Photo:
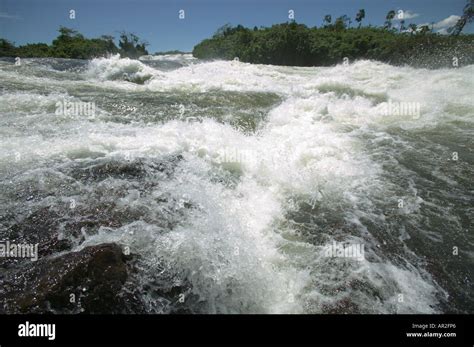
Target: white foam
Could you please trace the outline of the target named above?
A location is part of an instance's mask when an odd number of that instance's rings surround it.
[[[90,62],[86,73],[91,78],[105,80],[145,81],[160,73],[156,70],[149,67],[137,60],[126,58],[120,58],[119,54],[106,58],[95,58]]]
[[[463,75],[472,71],[472,67],[449,71],[432,71],[392,67],[385,64],[363,61],[351,65],[326,68],[290,68],[217,61],[194,65],[167,72],[159,72],[137,61],[113,57],[106,59],[95,59],[90,63],[88,73],[92,80],[122,89],[124,82],[114,81],[124,73],[153,77],[145,85],[129,87],[137,91],[207,91],[211,90],[272,92],[280,95],[284,100],[272,110],[257,134],[246,135],[231,126],[208,119],[194,123],[173,120],[163,124],[76,123],[77,131],[66,136],[41,139],[30,137],[14,144],[24,153],[40,151],[45,159],[85,149],[113,157],[133,153],[135,157],[153,158],[176,153],[183,154],[185,160],[171,180],[160,184],[160,190],[143,200],[132,191],[118,203],[124,206],[136,205],[145,210],[150,206],[148,217],[153,221],[153,208],[162,208],[152,199],[163,192],[197,206],[180,225],[172,230],[164,230],[150,222],[136,221],[117,229],[103,228],[81,246],[108,241],[130,246],[132,253],[141,254],[153,277],[165,267],[174,277],[190,283],[194,294],[203,299],[204,312],[322,312],[326,304],[346,298],[353,299],[362,312],[383,313],[438,312],[436,294],[441,290],[426,272],[411,265],[395,264],[375,252],[368,232],[359,216],[382,219],[372,208],[373,199],[382,199],[390,186],[382,177],[383,169],[365,149],[360,133],[369,134],[377,141],[400,141],[384,131],[393,124],[404,124],[408,127],[431,126],[433,119],[444,121],[437,110],[449,100],[440,96],[443,87],[425,81],[443,81],[451,86],[459,82],[471,87],[473,81]],[[316,202],[335,208],[350,206],[344,220],[354,226],[354,235],[346,235],[347,239],[366,244],[371,258],[347,265],[344,260],[322,258],[321,248],[297,237],[291,226],[284,229],[281,225],[296,196],[313,196]],[[396,100],[421,100],[426,107],[419,119],[383,116],[381,109],[384,103],[371,98],[372,93]],[[251,159],[228,167],[218,160],[223,148],[251,153]],[[240,175],[236,186],[228,186],[211,178],[216,168],[224,168]],[[350,286],[361,278],[382,293],[379,300]],[[449,92],[463,105],[473,105],[466,89]],[[416,212],[423,201],[408,199],[407,212]],[[336,294],[329,295],[323,291],[322,285],[332,288]],[[397,302],[400,293],[406,301]],[[346,93],[340,88],[352,90]]]

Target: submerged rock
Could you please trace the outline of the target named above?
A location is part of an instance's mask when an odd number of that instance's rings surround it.
[[[9,226],[0,236],[4,239],[9,240],[13,243],[38,244],[38,252],[39,258],[43,258],[55,253],[71,249],[72,245],[70,241],[66,239],[60,239],[58,236],[58,229],[61,222],[61,216],[57,213],[48,208],[40,208],[24,217],[20,218]],[[16,266],[24,260],[17,258],[0,257],[0,268],[8,268]]]
[[[36,262],[29,262],[4,274],[0,279],[3,285],[0,289],[0,313],[121,313],[125,298],[119,294],[127,278],[126,258],[119,246],[115,244],[102,244],[85,248],[81,251],[68,253],[57,257],[42,259]]]

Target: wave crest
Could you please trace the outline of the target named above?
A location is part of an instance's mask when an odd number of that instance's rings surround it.
[[[119,54],[106,58],[95,58],[90,62],[86,73],[92,78],[97,78],[101,80],[122,80],[139,84],[143,84],[154,77],[159,72],[137,60],[133,60],[128,58],[120,58]]]

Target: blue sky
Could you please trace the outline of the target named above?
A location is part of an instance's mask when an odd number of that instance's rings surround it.
[[[57,30],[60,25],[76,29],[87,37],[98,37],[104,33],[118,37],[118,32],[123,30],[134,33],[150,43],[148,50],[152,52],[177,49],[190,52],[194,45],[213,34],[217,28],[227,23],[248,26],[266,26],[287,21],[289,9],[294,10],[296,22],[319,27],[325,14],[331,14],[333,18],[347,13],[353,20],[358,10],[364,8],[366,13],[365,24],[380,25],[384,22],[386,13],[390,10],[403,10],[414,18],[407,19],[406,23],[426,24],[435,22],[435,30],[442,30],[455,21],[457,16],[461,15],[467,0],[0,0],[0,37],[9,39],[18,45],[33,42],[41,42],[50,43],[57,35]],[[76,19],[70,19],[68,13],[72,9],[76,11]],[[185,12],[185,19],[179,19],[177,15],[182,8]],[[472,24],[465,28],[463,32],[474,33]]]

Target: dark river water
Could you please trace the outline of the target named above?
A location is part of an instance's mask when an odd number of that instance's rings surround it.
[[[365,60],[346,66],[303,68],[245,64],[235,61],[200,62],[185,54],[134,60],[113,57],[88,61],[57,59],[22,59],[20,66],[8,59],[0,60],[0,240],[29,238],[24,231],[40,233],[47,225],[73,245],[71,251],[106,242],[115,242],[136,256],[136,269],[123,290],[134,290],[149,313],[166,313],[174,311],[174,302],[160,293],[178,288],[190,313],[474,313],[473,163],[474,66],[437,70],[397,67]],[[30,216],[39,214],[35,227]]]

